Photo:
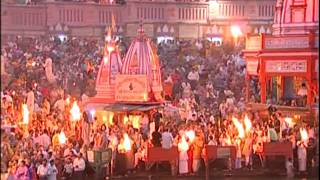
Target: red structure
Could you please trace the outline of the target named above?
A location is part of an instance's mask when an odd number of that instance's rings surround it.
[[[123,92],[118,91],[116,92],[118,101],[141,102],[162,102],[163,98],[163,91],[159,59],[157,55],[156,50],[152,43],[150,39],[145,36],[142,24],[138,31],[138,36],[132,42],[130,46],[126,55],[123,60],[123,64],[121,74],[124,78],[123,79],[119,78],[118,85],[118,89],[123,89]],[[124,93],[131,96],[130,97],[122,98],[118,98],[124,94]],[[126,89],[125,85],[129,85],[129,90],[124,90]]]
[[[246,48],[243,52],[247,63],[247,101],[250,97],[249,88],[249,80],[254,76],[258,76],[260,87],[261,103],[266,103],[268,97],[270,98],[275,97],[279,99],[287,95],[286,93],[296,94],[303,81],[307,88],[307,105],[313,105],[318,94],[318,62],[319,30],[318,26],[319,20],[319,0],[277,0],[274,19],[273,31],[273,35],[266,35],[262,33],[258,36],[254,36],[248,35],[246,41]]]
[[[115,90],[116,76],[121,73],[120,72],[122,65],[122,63],[119,51],[113,38],[112,37],[111,33],[111,29],[109,29],[105,37],[105,39],[104,56],[100,66],[96,81],[96,90],[97,94],[95,96],[88,99],[87,103],[114,103],[115,101]]]

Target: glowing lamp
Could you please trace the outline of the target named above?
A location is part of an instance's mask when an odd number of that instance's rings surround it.
[[[67,140],[67,139],[63,131],[61,131],[59,135],[59,143],[61,144],[65,144]]]
[[[80,109],[76,101],[75,101],[72,106],[71,111],[70,109],[71,116],[71,120],[74,121],[79,121],[81,117],[81,114]]]
[[[234,25],[232,26],[231,27],[231,32],[232,36],[236,38],[242,35],[242,32],[239,26]]]

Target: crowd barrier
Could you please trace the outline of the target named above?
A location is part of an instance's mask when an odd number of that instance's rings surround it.
[[[264,157],[271,156],[285,156],[287,158],[293,158],[293,154],[292,143],[290,142],[273,142],[269,143],[264,143],[263,146],[263,155]]]
[[[148,171],[155,163],[165,161],[170,162],[171,165],[172,175],[176,175],[177,174],[177,170],[179,154],[178,149],[177,147],[173,147],[169,149],[164,149],[161,147],[149,147],[147,153],[147,157],[146,166]]]
[[[227,158],[227,159],[231,158],[231,166],[234,167],[236,158],[236,147],[234,146],[220,146],[210,145],[206,145],[202,154],[203,159],[204,159],[206,171],[206,179],[209,179],[209,175],[210,163],[211,162],[217,159],[223,159]]]

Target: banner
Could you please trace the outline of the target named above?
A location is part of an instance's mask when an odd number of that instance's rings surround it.
[[[116,80],[116,88],[115,99],[116,101],[125,102],[143,102],[148,101],[148,97],[147,76],[145,75],[117,75]]]

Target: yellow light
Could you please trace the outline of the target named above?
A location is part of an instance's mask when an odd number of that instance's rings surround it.
[[[242,36],[242,32],[239,26],[237,26],[233,25],[232,27],[231,25],[231,32],[232,36],[236,38],[240,36]]]
[[[140,116],[133,116],[132,120],[132,124],[133,128],[138,129],[140,129]]]
[[[240,123],[238,119],[234,117],[232,117],[232,121],[233,123],[236,127],[238,131],[238,136],[239,138],[243,138],[245,133],[244,134],[244,129],[242,123]]]
[[[23,111],[23,124],[28,124],[29,120],[29,112],[26,104],[24,104],[22,105]]]
[[[109,125],[113,125],[113,121],[114,113],[112,112],[110,112],[109,117]]]
[[[66,104],[69,105],[70,104],[70,100],[69,96],[66,100]]]
[[[63,131],[61,131],[59,135],[59,143],[61,144],[65,144],[67,140],[67,139]]]
[[[295,124],[293,121],[293,119],[289,117],[287,117],[284,119],[286,123],[287,123],[290,128],[292,128]]]
[[[307,129],[301,128],[300,130],[301,140],[304,141],[308,141],[309,139],[308,134],[306,130]]]
[[[123,142],[118,145],[118,149],[119,151],[123,151],[127,152],[131,150],[131,144],[132,146],[131,140],[126,132],[123,136]]]
[[[245,115],[244,121],[247,134],[248,133],[249,133],[252,127],[252,124],[250,119],[249,119],[247,115]]]
[[[73,105],[70,111],[71,115],[71,119],[72,121],[76,121],[80,120],[81,116],[80,108],[79,107],[76,101],[73,103]]]
[[[112,46],[108,46],[107,49],[109,53],[113,51],[114,49],[114,47]]]
[[[123,120],[123,124],[127,124],[129,120],[128,116],[125,115]]]
[[[103,116],[102,119],[104,125],[107,121],[107,120],[106,116]]]

